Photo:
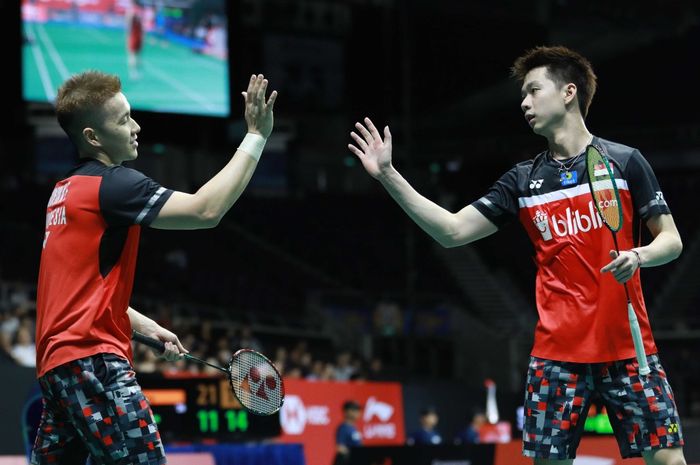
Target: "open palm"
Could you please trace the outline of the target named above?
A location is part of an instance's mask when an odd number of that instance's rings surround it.
[[[260,134],[263,138],[268,138],[272,131],[274,123],[273,109],[277,95],[277,91],[273,91],[266,102],[266,93],[268,84],[268,80],[261,74],[259,75],[252,75],[246,91],[242,93],[245,103],[245,118],[248,128],[248,132]]]
[[[354,131],[351,132],[351,136],[357,145],[348,144],[348,149],[358,157],[366,170],[370,175],[376,178],[391,168],[392,154],[392,136],[387,125],[384,129],[384,140],[377,129],[369,118],[364,118],[365,126],[358,122],[355,126],[359,134]]]

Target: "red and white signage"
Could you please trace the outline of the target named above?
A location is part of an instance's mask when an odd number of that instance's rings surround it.
[[[303,443],[306,460],[309,465],[328,465],[332,463],[336,448],[335,439],[336,430],[343,420],[342,406],[345,401],[352,400],[362,405],[362,414],[358,423],[363,445],[403,445],[405,440],[402,392],[400,383],[350,382],[316,382],[290,379],[285,381],[285,401],[280,414],[282,430],[281,443]]]

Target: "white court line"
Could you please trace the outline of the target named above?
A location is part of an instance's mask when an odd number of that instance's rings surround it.
[[[56,68],[61,75],[63,80],[69,79],[70,74],[62,59],[60,55],[56,49],[52,41],[46,32],[43,25],[39,25],[37,29],[41,39],[47,49],[52,60]]]
[[[206,109],[210,111],[214,111],[218,108],[213,105],[201,95],[191,90],[172,77],[161,71],[157,67],[144,63],[144,68],[146,68],[152,72],[160,79],[191,99],[201,105]]]
[[[38,69],[43,88],[47,98],[50,102],[54,102],[56,96],[54,90],[46,64],[43,55],[40,50],[33,30],[29,27],[29,23],[25,23],[27,24],[26,32],[31,43],[31,48],[34,59]]]

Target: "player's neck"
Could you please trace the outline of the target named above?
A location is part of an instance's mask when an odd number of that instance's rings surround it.
[[[89,157],[97,160],[108,166],[119,165],[122,163],[120,162],[116,162],[104,153],[102,152],[99,152],[88,155]]]
[[[551,134],[547,137],[549,145],[549,150],[552,157],[557,160],[564,160],[575,156],[583,152],[586,146],[591,143],[593,135],[588,131],[582,118],[578,118],[566,117],[561,126],[553,130]]]

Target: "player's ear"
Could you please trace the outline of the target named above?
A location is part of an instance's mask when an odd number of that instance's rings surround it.
[[[567,104],[571,103],[576,96],[577,94],[577,88],[575,84],[573,83],[566,83],[568,84],[564,85],[562,90],[564,98],[565,104]]]
[[[99,137],[94,129],[89,127],[87,127],[82,130],[82,134],[83,140],[93,147],[99,147],[101,144],[99,140]]]

